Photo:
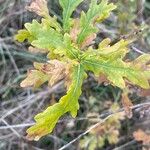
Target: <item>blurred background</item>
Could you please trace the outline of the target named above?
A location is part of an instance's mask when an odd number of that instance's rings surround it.
[[[122,108],[121,99],[121,90],[105,84],[98,84],[91,73],[89,73],[89,77],[84,83],[83,88],[83,92],[80,98],[80,109],[77,118],[73,119],[68,115],[64,116],[59,122],[53,133],[42,138],[38,141],[35,142],[26,140],[26,129],[35,123],[33,119],[35,115],[43,110],[48,106],[57,102],[61,96],[65,94],[65,89],[62,81],[50,88],[45,85],[38,89],[34,90],[30,88],[22,89],[19,84],[26,76],[26,71],[32,67],[32,62],[42,62],[46,61],[46,56],[39,54],[33,54],[28,51],[28,43],[19,43],[14,40],[14,36],[17,32],[17,30],[24,28],[24,23],[31,22],[33,18],[40,19],[38,16],[29,12],[24,8],[32,1],[28,0],[0,0],[0,150],[57,150],[85,132],[90,127],[106,117],[111,113]],[[87,134],[65,148],[67,150],[113,150],[150,150],[150,105],[143,105],[141,104],[150,102],[150,90],[142,91],[135,87],[131,87],[131,93],[129,97],[134,105],[140,104],[144,107],[136,107],[133,110],[133,117],[129,118],[123,113],[119,113],[113,115],[102,124],[96,128],[92,130]],[[130,45],[131,53],[127,56],[131,59],[135,58],[141,54],[146,53],[150,53],[150,0],[109,0],[118,6],[118,7],[107,20],[102,23],[97,25],[100,31],[96,39],[96,44],[100,42],[103,38],[110,37],[114,43],[122,38],[128,38],[133,37],[137,40]],[[62,17],[62,10],[59,5],[58,0],[49,0],[48,3],[51,16],[52,15],[56,15],[61,23]],[[81,10],[87,10],[89,5],[90,0],[85,0],[77,9],[72,16],[76,17],[80,15]]]

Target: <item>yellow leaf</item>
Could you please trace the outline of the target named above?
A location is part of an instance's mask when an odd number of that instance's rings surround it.
[[[77,111],[79,108],[78,99],[81,93],[81,89],[82,83],[86,75],[81,65],[79,65],[73,68],[73,72],[71,75],[72,82],[68,90],[66,95],[61,98],[60,101],[52,106],[49,106],[46,110],[39,114],[35,116],[35,118],[36,124],[28,129],[27,132],[28,133],[27,138],[30,140],[37,140],[43,136],[47,134],[52,132],[59,118],[66,113],[69,112],[71,113],[72,117],[74,117],[77,115]]]

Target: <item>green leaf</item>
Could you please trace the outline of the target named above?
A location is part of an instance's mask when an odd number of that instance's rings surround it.
[[[62,56],[66,56],[66,55],[70,58],[75,59],[78,57],[79,49],[74,45],[73,45],[69,34],[62,35],[62,34],[49,26],[49,21],[48,23],[46,19],[42,19],[42,23],[41,24],[39,23],[35,20],[32,21],[32,23],[27,23],[25,24],[26,30],[20,31],[18,35],[16,35],[16,39],[20,40],[18,41],[23,41],[27,38],[30,42],[31,40],[31,45],[37,48],[41,49],[45,49],[50,51],[51,53]],[[50,57],[50,54],[49,55]]]
[[[141,86],[143,88],[147,89],[149,88],[149,84],[148,80],[150,77],[150,72],[146,71],[141,70],[143,69],[136,68],[136,66],[133,66],[128,63],[126,63],[120,60],[115,60],[112,62],[108,62],[102,59],[96,59],[91,57],[84,60],[83,63],[87,71],[88,70],[92,71],[96,74],[98,74],[102,73],[106,75],[109,81],[111,81],[114,85],[119,87],[121,88],[125,88],[125,83],[124,78],[128,79],[130,81],[134,84]],[[147,78],[148,76],[149,73],[149,78]]]
[[[89,48],[86,53],[86,55],[91,56],[91,55],[96,57],[99,58],[99,57],[109,61],[114,60],[120,58],[120,59],[124,58],[129,51],[127,46],[129,45],[130,41],[121,40],[113,45],[111,47],[110,44],[111,43],[110,39],[104,39],[99,45],[98,49],[94,50],[92,49],[94,48]]]
[[[71,38],[69,34],[65,33],[63,39],[62,46],[60,46],[56,49],[52,52],[54,53],[49,54],[48,56],[52,58],[54,57],[52,56],[58,55],[62,57],[63,59],[63,56],[66,60],[68,58],[73,59],[77,59],[80,53],[80,51],[77,46],[76,46],[72,43]]]
[[[49,25],[51,23],[48,20],[42,19],[42,23],[41,24],[39,23],[35,20],[32,21],[32,23],[26,23],[25,26],[26,29],[22,30],[19,31],[18,35],[16,35],[16,39],[19,41],[23,42],[26,39],[28,39],[32,46],[34,46],[38,48],[52,50],[63,46],[63,38],[62,34],[57,31],[54,29]]]
[[[57,21],[57,17],[55,16],[53,17],[49,16],[48,18],[44,19],[42,19],[42,24],[47,28],[51,28],[51,27],[55,29],[56,31],[61,32],[62,31],[62,27],[60,25]]]
[[[71,23],[71,19],[70,18],[73,12],[76,8],[83,0],[59,0],[60,4],[63,9],[63,27],[65,32],[66,30],[66,32],[70,30]]]
[[[101,0],[103,1],[99,4],[97,4],[97,0],[91,0],[91,4],[89,9],[87,13],[82,12],[80,22],[81,31],[79,35],[77,40],[78,44],[80,44],[84,41],[86,37],[92,34],[97,32],[98,31],[96,27],[94,26],[95,22],[99,21],[97,20],[101,21],[107,18],[108,17],[109,17],[111,11],[115,9],[117,7],[111,3],[112,4],[107,4],[108,2],[108,0]]]
[[[103,44],[101,44],[100,49],[94,50],[90,49],[90,51],[88,51],[83,60],[82,63],[86,70],[89,70],[95,73],[95,75],[99,75],[102,74],[106,75],[107,78],[112,84],[121,88],[125,88],[126,84],[125,83],[126,80],[130,81],[131,83],[142,87],[143,88],[147,89],[150,87],[149,84],[148,80],[150,79],[150,70],[148,70],[146,64],[150,58],[150,54],[149,56],[147,55],[140,56],[140,57],[133,61],[128,62],[124,61],[123,60],[125,56],[128,51],[127,47],[126,47],[128,42],[123,40],[119,41],[119,42],[112,46],[108,45],[107,46],[103,43]],[[103,48],[102,46],[104,44],[105,45]]]
[[[15,37],[15,41],[16,40],[19,42],[23,42],[27,39],[30,41],[28,42],[32,42],[34,39],[34,37],[25,29],[21,30],[19,30],[17,35],[15,35],[14,39]]]
[[[77,115],[77,111],[79,108],[78,99],[81,94],[81,87],[84,79],[86,75],[82,66],[80,65],[73,67],[73,72],[71,76],[71,84],[66,95],[61,98],[59,102],[54,105],[47,108],[46,110],[39,114],[35,116],[35,118],[36,124],[28,129],[27,131],[28,135],[28,139],[35,140],[37,140],[43,136],[53,131],[53,129],[58,121],[59,118],[67,112],[70,112],[73,117],[74,117]]]
[[[43,49],[45,49],[52,50],[62,46],[63,38],[62,34],[61,34],[52,28],[51,27],[47,27],[47,23],[46,25],[44,20],[41,24],[39,23],[35,20],[34,19],[32,23],[26,23],[25,26],[26,28],[33,37],[34,35],[35,40],[33,40],[31,44],[36,47]]]
[[[81,51],[77,48],[79,47],[77,47],[72,43],[70,35],[66,33],[64,36],[64,49],[66,49],[66,53],[68,57],[69,55],[69,57],[74,59],[77,58],[80,52]]]

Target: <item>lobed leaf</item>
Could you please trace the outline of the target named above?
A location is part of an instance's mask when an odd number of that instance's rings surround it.
[[[119,87],[121,88],[125,88],[125,78],[129,80],[130,81],[134,84],[142,87],[143,88],[148,89],[149,87],[149,83],[148,81],[150,77],[150,72],[142,69],[140,69],[135,66],[133,66],[128,63],[126,63],[120,60],[115,60],[112,62],[108,62],[102,59],[95,59],[94,57],[92,58],[86,58],[83,62],[84,65],[86,70],[88,70],[92,71],[96,74],[100,74],[102,73],[106,75],[109,81],[111,81],[114,85]],[[148,79],[148,75],[149,73],[149,77]]]
[[[46,110],[39,114],[35,116],[35,118],[36,124],[28,129],[27,132],[28,133],[27,138],[31,140],[37,140],[43,136],[53,131],[53,129],[58,121],[59,118],[67,112],[70,112],[73,117],[74,117],[77,115],[77,111],[79,108],[78,99],[81,94],[81,88],[83,80],[85,77],[86,76],[83,67],[80,65],[77,66],[73,68],[73,72],[71,75],[71,84],[68,90],[66,95],[61,98],[59,102],[54,105],[47,108]]]
[[[120,58],[118,59],[123,59],[129,51],[127,46],[129,45],[130,41],[121,40],[113,45],[110,46],[111,41],[109,40],[111,39],[104,39],[99,45],[98,49],[94,49],[94,51],[92,47],[90,47],[86,52],[85,54],[84,52],[84,57],[89,56],[91,57],[92,56],[98,59],[102,59],[111,62],[112,59],[112,61],[114,60]]]
[[[58,48],[60,46],[62,46],[63,37],[62,34],[61,34],[52,28],[51,27],[47,27],[47,26],[44,19],[43,19],[41,24],[39,23],[35,20],[34,19],[32,23],[26,23],[25,26],[26,28],[32,36],[34,36],[35,39],[32,41],[31,45],[32,45],[39,48],[44,49],[52,50]]]
[[[21,82],[21,87],[25,87],[34,86],[34,88],[36,88],[38,87],[47,81],[49,82],[47,83],[51,86],[53,85],[60,80],[66,78],[68,78],[68,71],[69,67],[72,67],[72,64],[67,64],[67,63],[56,60],[52,60],[45,63],[39,63],[35,62],[34,65],[35,70],[30,70],[28,74],[26,79]]]
[[[40,16],[44,17],[48,17],[49,15],[49,11],[47,7],[47,1],[45,0],[33,0],[30,5],[31,6],[27,6],[26,9],[32,12],[34,12]]]
[[[50,60],[52,61],[47,61],[49,62],[44,64],[42,63],[34,63],[34,67],[39,70],[43,72],[49,76],[49,80],[48,83],[51,87],[53,85],[60,80],[66,77],[67,76],[66,72],[67,64],[57,60]]]
[[[70,29],[71,23],[71,19],[70,18],[73,12],[76,8],[83,0],[59,0],[60,4],[63,9],[63,28],[65,32],[69,31]]]
[[[73,44],[72,43],[70,35],[66,33],[67,34],[62,35],[62,34],[51,27],[50,28],[49,24],[46,19],[42,19],[42,23],[41,24],[39,23],[35,20],[32,21],[32,23],[26,23],[25,25],[26,29],[19,31],[18,35],[16,35],[16,39],[21,42],[25,40],[26,39],[28,39],[32,46],[38,49],[41,49],[41,52],[45,51],[49,51],[50,52],[49,56],[51,56],[51,54],[55,55],[66,56],[66,55],[70,58],[74,58],[74,59],[78,57],[79,49]]]
[[[38,88],[39,87],[44,83],[49,80],[49,76],[45,74],[41,71],[37,70],[30,70],[28,73],[27,78],[21,82],[20,86],[22,87],[26,87],[33,86],[34,88]]]
[[[106,76],[107,78],[112,84],[121,88],[125,88],[127,80],[131,82],[131,83],[142,87],[143,88],[147,89],[150,87],[149,84],[148,80],[150,79],[150,71],[146,66],[146,62],[148,62],[148,58],[150,61],[150,55],[142,56],[141,56],[136,60],[129,62],[123,61],[123,59],[128,52],[127,45],[128,42],[122,40],[112,46],[107,46],[101,49],[94,50],[90,49],[91,55],[90,54],[88,50],[87,54],[83,60],[82,64],[83,64],[86,70],[88,70],[92,71],[97,75],[101,74]],[[138,63],[135,64],[135,63],[138,59]],[[144,65],[145,67],[142,66]]]
[[[108,0],[102,0],[102,2],[98,4],[97,5],[97,0],[91,0],[91,4],[89,10],[88,9],[87,13],[82,12],[81,16],[80,23],[81,32],[80,32],[77,40],[78,44],[81,44],[86,38],[87,37],[94,33],[96,33],[98,31],[96,27],[94,26],[95,22],[99,20],[100,21],[102,21],[107,18],[110,14],[110,12],[116,8],[116,6],[111,3],[112,4],[108,4]]]
[[[55,28],[57,31],[61,31],[61,27],[59,23],[57,22],[57,18],[56,16],[52,17],[49,15],[49,11],[47,5],[47,0],[33,0],[30,5],[26,7],[26,9],[37,14],[38,15],[45,18],[46,23],[47,21],[48,26]]]
[[[34,37],[25,29],[21,30],[19,30],[17,36],[16,34],[14,38],[16,38],[14,39],[20,42],[24,42],[27,38],[29,42],[32,42],[34,39]]]

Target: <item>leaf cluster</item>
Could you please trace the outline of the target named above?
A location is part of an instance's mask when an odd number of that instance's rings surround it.
[[[46,110],[35,116],[36,124],[27,130],[28,136],[27,134],[28,139],[37,140],[47,134],[52,132],[57,122],[61,116],[68,112],[71,112],[72,117],[76,117],[79,106],[78,100],[81,94],[82,83],[87,76],[87,72],[89,71],[93,72],[96,77],[105,76],[109,83],[123,89],[129,84],[133,84],[141,87],[147,89],[149,88],[150,70],[149,62],[150,58],[148,54],[143,55],[132,61],[125,59],[126,54],[129,52],[128,45],[131,41],[125,40],[121,40],[112,45],[110,39],[105,39],[99,44],[98,48],[94,48],[92,45],[96,37],[98,31],[96,24],[101,22],[110,16],[111,11],[117,7],[113,4],[108,2],[108,0],[102,0],[100,3],[95,0],[91,0],[89,8],[87,12],[82,11],[80,18],[72,18],[72,14],[76,8],[83,0],[59,0],[60,4],[63,9],[63,20],[62,25],[58,22],[56,16],[50,16],[49,13],[46,0],[34,0],[27,9],[36,13],[42,17],[40,22],[34,20],[30,23],[25,23],[25,29],[18,31],[18,34],[14,38],[20,42],[24,42],[26,39],[31,45],[30,50],[39,53],[46,53],[49,61],[45,63],[34,63],[34,69],[29,71],[25,80],[21,84],[22,87],[32,86],[36,88],[47,82],[51,86],[60,80],[64,79],[67,90],[66,95],[61,98],[59,102],[47,108]]]

